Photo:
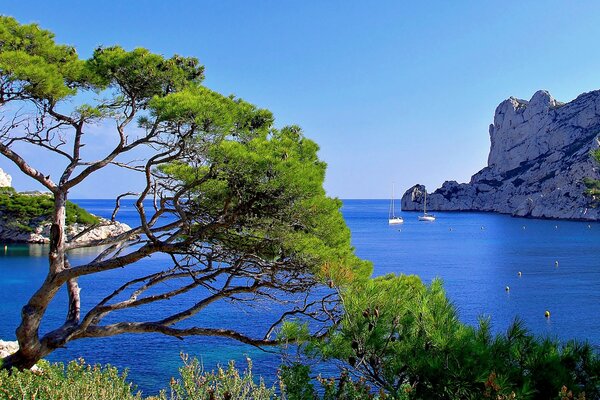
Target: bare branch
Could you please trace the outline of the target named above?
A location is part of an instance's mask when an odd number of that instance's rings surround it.
[[[46,176],[36,169],[30,166],[22,157],[7,146],[3,144],[0,144],[0,153],[12,161],[17,165],[22,172],[31,177],[40,183],[48,189],[54,193],[56,193],[58,189],[55,183],[51,180],[49,176]]]

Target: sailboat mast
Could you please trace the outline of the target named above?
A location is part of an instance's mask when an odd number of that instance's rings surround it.
[[[394,184],[393,182],[392,189],[392,218],[396,217],[395,216],[395,203],[394,194],[395,196],[394,189]]]
[[[427,193],[425,189],[424,205],[424,214],[426,214],[426,209]]]

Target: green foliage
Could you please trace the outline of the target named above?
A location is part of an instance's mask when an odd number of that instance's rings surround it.
[[[587,189],[585,193],[593,199],[596,203],[600,202],[600,180],[596,180],[589,178],[584,178],[584,184],[586,185]],[[600,149],[596,149],[596,150],[592,152],[592,157],[600,164]]]
[[[161,400],[192,400],[209,399],[218,400],[243,399],[264,400],[275,399],[275,389],[266,387],[261,378],[256,384],[252,371],[252,365],[249,361],[248,369],[241,374],[231,361],[226,369],[219,367],[216,372],[205,372],[199,361],[195,358],[191,359],[186,355],[182,354],[184,366],[180,368],[180,379],[171,379],[169,395],[164,391],[159,396]]]
[[[319,379],[323,389],[323,396],[314,398],[320,398],[323,400],[369,400],[373,399],[382,400],[390,398],[383,391],[378,394],[374,394],[370,386],[366,384],[365,380],[361,378],[357,383],[350,378],[348,371],[343,371],[338,379]],[[403,400],[406,398],[402,397],[400,398]]]
[[[3,90],[5,98],[2,100],[25,98],[31,96],[55,101],[70,95],[75,94],[77,87],[88,85],[92,83],[88,78],[89,74],[83,62],[79,60],[73,47],[55,44],[53,33],[39,28],[36,24],[21,25],[12,17],[0,16],[0,68],[1,74],[6,81],[6,86]]]
[[[126,382],[127,373],[119,374],[116,368],[109,366],[104,367],[87,365],[82,360],[70,362],[65,369],[64,364],[51,364],[42,360],[39,364],[42,372],[32,372],[28,370],[21,372],[15,370],[11,372],[6,370],[0,370],[0,399],[12,400],[23,399],[52,400],[56,399],[69,400],[89,399],[104,400],[130,400],[142,398],[140,394],[134,394],[132,385]]]
[[[143,104],[155,96],[163,96],[181,90],[191,84],[199,84],[202,80],[204,67],[200,65],[196,58],[187,58],[176,55],[169,59],[157,54],[152,53],[146,49],[138,48],[128,52],[119,46],[105,48],[101,47],[96,49],[91,59],[86,62],[87,67],[104,86],[116,86],[124,96]]]
[[[564,385],[576,394],[585,393],[586,398],[597,398],[600,394],[600,360],[589,345],[573,342],[562,345],[555,341],[536,337],[523,328],[523,324],[517,320],[504,335],[492,336],[488,321],[483,320],[479,328],[468,327],[458,320],[455,308],[447,299],[439,279],[427,287],[415,276],[384,276],[347,289],[343,296],[346,313],[341,329],[333,334],[321,350],[324,356],[344,361],[350,369],[393,398],[432,399],[467,399],[494,398],[545,399],[554,397]]]
[[[281,368],[281,372],[280,377],[283,385],[287,400],[313,400],[317,395],[310,377],[310,367],[299,363],[295,363],[291,365],[283,365]]]
[[[150,105],[159,117],[195,125],[204,125],[205,134],[194,138],[192,160],[163,165],[159,171],[189,187],[192,195],[186,211],[199,221],[211,221],[220,216],[224,210],[229,210],[236,221],[215,233],[213,240],[233,254],[253,253],[264,259],[274,259],[284,254],[288,265],[301,265],[324,279],[334,280],[338,285],[351,280],[358,276],[369,276],[371,269],[370,264],[357,258],[350,243],[350,233],[340,212],[341,202],[326,196],[323,186],[326,165],[318,159],[318,145],[304,137],[299,127],[288,127],[278,130],[271,128],[272,116],[267,111],[258,109],[242,101],[224,97],[205,89],[196,88],[153,100]],[[204,224],[198,224],[197,228],[202,231]]]
[[[18,193],[12,188],[0,188],[0,216],[8,226],[27,232],[33,231],[32,227],[49,220],[52,214],[54,207],[54,200],[52,196],[44,194],[31,195]],[[75,223],[90,224],[95,224],[99,222],[98,218],[72,202],[68,202],[66,209],[67,214],[66,221],[68,225]]]

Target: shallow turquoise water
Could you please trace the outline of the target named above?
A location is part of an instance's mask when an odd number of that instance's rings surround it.
[[[535,333],[554,336],[564,340],[572,338],[585,339],[600,348],[600,223],[593,223],[519,219],[501,215],[478,213],[437,213],[438,219],[434,223],[417,222],[417,213],[404,213],[404,225],[390,227],[387,223],[388,202],[383,200],[346,200],[342,211],[352,231],[353,242],[359,256],[373,261],[375,274],[397,273],[418,274],[427,282],[436,277],[443,278],[449,297],[457,305],[462,321],[474,324],[481,315],[490,315],[496,330],[503,330],[518,314]],[[208,369],[233,358],[244,368],[246,355],[253,359],[255,373],[273,377],[279,363],[279,357],[233,341],[207,338],[188,338],[184,341],[159,335],[127,335],[122,337],[77,341],[53,353],[49,359],[64,361],[82,356],[89,362],[110,363],[130,370],[130,376],[147,394],[167,385],[179,366],[179,352],[183,351],[201,358]],[[7,252],[0,248],[0,309],[3,317],[0,326],[0,339],[13,339],[19,316],[20,308],[46,275],[45,247],[41,246],[25,246],[9,245]],[[250,334],[258,328],[272,310],[268,305],[253,313],[247,313],[242,309],[222,304],[211,308],[196,321],[205,324],[233,324]],[[137,271],[125,269],[85,278],[81,282],[84,310],[115,287],[115,283],[136,275]],[[55,327],[62,322],[66,293],[59,293],[53,305],[61,311],[50,310],[42,328]],[[112,203],[104,200],[81,200],[80,204],[96,214],[110,216]],[[135,226],[135,214],[132,207],[125,204],[119,219]],[[144,260],[143,267],[145,271],[160,267],[160,256]],[[161,313],[139,310],[135,316],[139,319],[155,319]],[[167,302],[164,312],[178,309],[191,300]],[[71,256],[73,260],[86,260],[91,254],[79,253]],[[550,320],[544,317],[544,310],[552,311]]]

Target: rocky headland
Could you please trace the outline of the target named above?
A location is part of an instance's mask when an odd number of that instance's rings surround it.
[[[0,195],[5,196],[20,196],[20,200],[15,203],[26,212],[19,212],[11,211],[2,207],[4,203],[0,202],[0,242],[43,244],[49,243],[49,237],[51,224],[47,215],[22,216],[24,213],[31,214],[31,208],[39,209],[42,203],[51,201],[49,193],[36,192],[32,193],[20,193],[12,191],[11,186],[12,178],[0,168],[0,190],[5,190]],[[94,221],[76,221],[67,225],[66,231],[67,239],[74,242],[84,242],[100,240],[119,235],[131,229],[128,225],[117,221],[112,221],[88,214]],[[32,200],[24,202],[23,198]]]
[[[587,178],[600,179],[599,166],[589,154],[600,146],[600,90],[582,94],[569,103],[558,102],[546,91],[537,91],[529,101],[511,97],[500,104],[495,111],[494,122],[489,128],[491,146],[487,166],[473,176],[469,183],[444,182],[442,187],[427,195],[427,209],[434,211],[489,211],[523,217],[595,220],[600,220],[600,208],[594,206],[593,199],[585,194]],[[424,185],[415,185],[405,192],[401,202],[403,211],[422,210],[425,190]]]

